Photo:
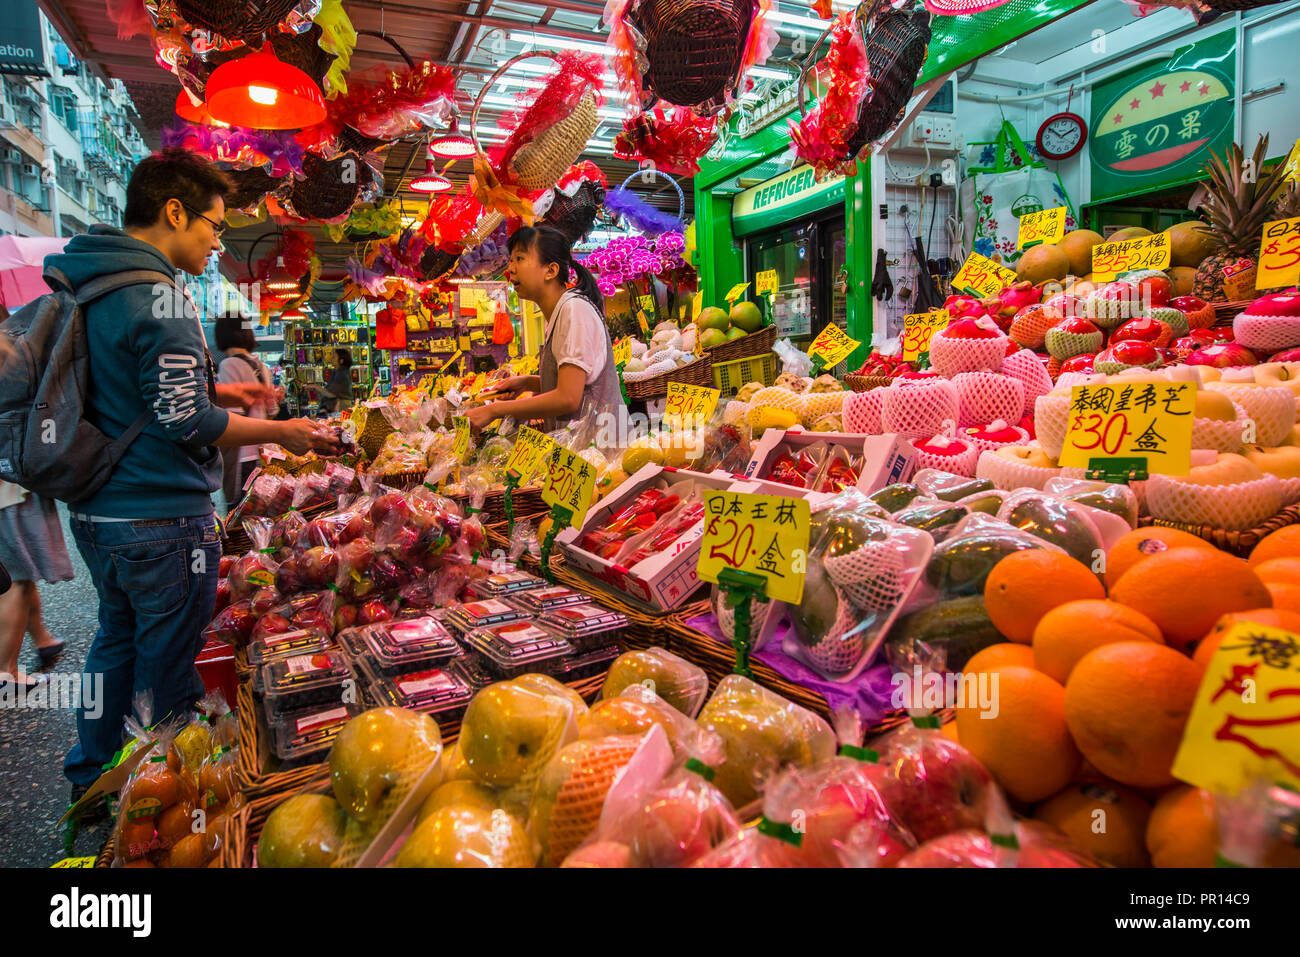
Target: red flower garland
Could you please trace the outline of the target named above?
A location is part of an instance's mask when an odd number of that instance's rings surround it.
[[[832,172],[851,174],[856,170],[855,155],[848,154],[848,144],[858,126],[858,113],[864,98],[868,95],[870,74],[866,48],[852,11],[847,11],[838,17],[833,28],[829,53],[817,67],[818,74],[824,80],[827,91],[815,108],[797,123],[790,121],[790,128],[798,156],[821,174]]]
[[[624,120],[623,131],[615,138],[614,155],[619,158],[638,161],[649,160],[661,171],[675,175],[694,175],[699,172],[698,160],[709,148],[715,136],[717,117],[700,117],[685,107],[670,107],[666,111],[662,105],[649,112],[636,115]]]

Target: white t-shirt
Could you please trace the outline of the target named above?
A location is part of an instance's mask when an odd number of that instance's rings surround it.
[[[221,362],[218,368],[217,382],[225,384],[232,383],[254,383],[271,384],[270,372],[258,358],[252,357],[259,367],[256,371],[250,363],[244,358],[231,354]],[[241,412],[251,418],[268,419],[278,412],[278,407],[270,401],[255,402],[248,410]],[[259,458],[259,445],[240,447],[240,462],[255,460]]]
[[[572,365],[582,369],[586,374],[585,385],[591,385],[604,372],[607,351],[604,346],[606,333],[604,318],[589,300],[577,292],[570,290],[563,294],[554,312],[544,326],[544,340],[549,341],[557,366]]]

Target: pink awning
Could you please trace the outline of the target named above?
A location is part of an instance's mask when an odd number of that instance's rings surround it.
[[[4,234],[0,239],[0,296],[5,307],[11,312],[50,291],[43,279],[43,265],[45,256],[61,252],[68,241],[67,238],[37,237],[24,237]]]

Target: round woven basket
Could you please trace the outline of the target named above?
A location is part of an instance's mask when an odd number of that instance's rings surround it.
[[[235,170],[227,171],[227,175],[234,185],[235,190],[226,200],[227,210],[251,211],[260,205],[267,195],[281,188],[291,181],[289,177],[279,178],[272,177],[259,166],[245,170]]]
[[[177,0],[176,9],[181,18],[190,25],[212,31],[227,39],[244,41],[251,44],[258,41],[291,13],[299,4],[301,0]]]
[[[683,219],[685,212],[685,202],[683,190],[673,177],[654,167],[649,167],[633,173],[622,183],[620,190],[627,190],[634,180],[639,178],[644,183],[648,183],[656,176],[661,177],[674,189],[678,197],[679,205],[676,217],[679,221]]]
[[[468,250],[480,245],[492,235],[505,219],[503,214],[495,210],[488,210],[480,218],[474,227],[464,237],[462,241],[464,248]]]
[[[270,43],[277,58],[307,73],[322,91],[324,78],[336,58],[335,54],[327,52],[318,44],[324,30],[318,25],[313,23],[309,29],[301,33],[289,33],[277,32],[271,36]]]
[[[578,243],[593,227],[605,196],[605,190],[597,183],[585,181],[569,196],[557,191],[550,209],[543,219],[544,223],[558,229],[568,237],[572,245]]]
[[[285,198],[285,206],[298,218],[328,220],[347,214],[357,202],[363,191],[372,181],[374,173],[358,153],[345,152],[328,161],[309,152],[303,155],[304,179],[296,182]]]
[[[420,259],[420,269],[426,281],[435,281],[451,273],[459,261],[459,256],[444,251],[435,247],[429,247]]]
[[[645,38],[648,66],[645,72],[645,85],[664,101],[680,106],[697,107],[719,99],[738,81],[744,46],[754,14],[754,0],[646,0],[629,16],[629,20]]]

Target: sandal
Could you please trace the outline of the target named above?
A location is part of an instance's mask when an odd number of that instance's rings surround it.
[[[44,671],[56,665],[63,655],[66,644],[65,640],[43,647],[36,647],[40,667],[39,670]]]
[[[0,679],[0,693],[6,693],[11,687],[16,690],[21,685],[28,694],[47,680],[42,676],[35,677],[30,675],[25,676],[25,681],[18,681],[12,674],[5,672],[6,677]]]

